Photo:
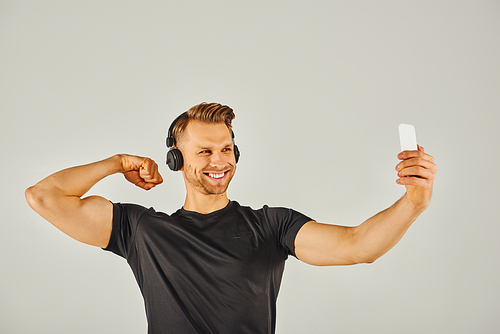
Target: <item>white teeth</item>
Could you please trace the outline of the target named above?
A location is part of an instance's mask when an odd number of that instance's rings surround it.
[[[213,178],[222,178],[224,175],[224,173],[208,173],[209,176]]]

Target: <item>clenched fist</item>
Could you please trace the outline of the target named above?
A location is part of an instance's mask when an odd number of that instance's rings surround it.
[[[158,166],[152,159],[143,157],[122,154],[120,156],[122,168],[122,172],[128,181],[143,189],[148,190],[163,182],[163,180],[158,170]]]

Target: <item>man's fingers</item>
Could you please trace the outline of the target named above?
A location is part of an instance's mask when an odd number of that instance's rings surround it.
[[[137,186],[143,189],[148,190],[163,182],[163,180],[158,170],[158,166],[152,159],[135,156],[124,155],[122,164],[125,170],[124,175],[127,180]]]
[[[425,153],[423,147],[418,146],[418,151],[406,151],[402,152],[397,156],[402,161],[394,167],[398,173],[397,183],[406,186],[431,187],[437,171],[437,167],[432,156]]]
[[[433,163],[429,161],[418,158],[414,158],[412,159],[406,160],[398,164],[396,168],[399,177],[416,176],[428,179],[433,180],[437,171],[437,166]]]
[[[142,165],[139,170],[141,178],[148,183],[159,184],[163,182],[163,180],[158,170],[158,167],[156,163],[152,160],[148,158],[146,159],[145,159]]]
[[[149,190],[153,188],[158,184],[156,183],[148,182],[143,179],[143,178],[139,176],[137,172],[128,172],[129,173],[125,174],[126,179],[135,185],[145,190]]]
[[[420,158],[427,161],[434,162],[434,157],[424,152],[422,146],[421,148],[420,146],[418,151],[404,151],[398,154],[398,159],[403,160],[405,160],[413,158]]]
[[[432,170],[425,168],[421,166],[413,166],[402,169],[398,172],[398,176],[401,177],[415,176],[421,178],[432,180],[435,178],[435,174]]]
[[[143,189],[148,190],[149,190],[156,186],[156,185],[152,183],[148,183],[144,181],[140,181],[135,184],[135,185]]]
[[[397,178],[396,182],[401,185],[410,186],[414,186],[424,188],[432,189],[432,183],[433,181],[428,180],[428,179],[416,177],[402,177],[398,179]]]
[[[419,166],[426,169],[433,170],[437,167],[436,166],[432,161],[426,160],[422,158],[416,157],[418,158],[411,158],[403,161],[398,164],[395,169],[398,171],[414,166]]]

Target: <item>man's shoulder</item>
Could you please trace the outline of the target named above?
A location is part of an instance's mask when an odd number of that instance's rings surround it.
[[[140,218],[149,216],[150,217],[170,217],[170,215],[160,211],[155,210],[153,207],[147,207],[140,204],[133,203],[129,203],[113,202],[114,209],[114,213],[117,214],[125,215],[131,218],[135,218],[135,220],[139,220]]]

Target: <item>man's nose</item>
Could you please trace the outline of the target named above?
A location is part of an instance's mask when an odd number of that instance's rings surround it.
[[[211,156],[210,157],[210,165],[214,167],[221,167],[226,165],[226,162],[222,153],[220,152],[213,152]]]

